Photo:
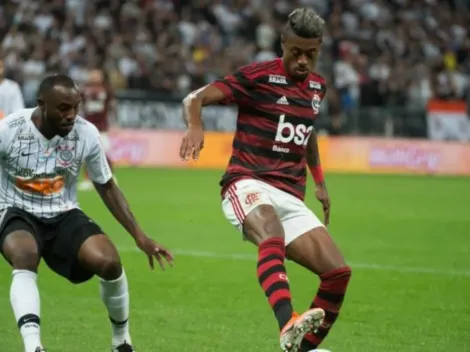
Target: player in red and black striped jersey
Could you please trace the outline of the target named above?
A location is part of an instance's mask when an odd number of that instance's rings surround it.
[[[283,58],[254,64],[239,69],[233,74],[191,93],[184,101],[184,113],[188,129],[181,145],[180,155],[184,159],[197,159],[203,146],[204,136],[201,114],[202,107],[213,104],[234,104],[238,106],[237,128],[233,142],[233,151],[226,172],[221,181],[224,214],[228,220],[242,232],[245,238],[258,246],[259,254],[257,268],[259,281],[277,318],[281,332],[280,345],[283,351],[309,351],[317,347],[326,336],[338,315],[351,274],[350,270],[326,229],[329,219],[330,203],[320,163],[314,122],[326,92],[326,82],[321,76],[313,72],[321,47],[324,22],[312,9],[297,9],[290,15],[282,34]],[[290,290],[284,262],[287,257],[321,277],[321,284],[309,310],[301,315],[296,314],[292,307]],[[323,224],[304,203],[307,167],[309,168],[316,183],[316,195],[323,205],[325,220]]]

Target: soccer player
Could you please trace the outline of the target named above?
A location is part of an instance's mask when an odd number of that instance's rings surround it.
[[[37,352],[44,351],[40,336],[40,300],[37,283],[38,264],[42,258],[53,271],[75,284],[83,283],[96,275],[100,278],[101,297],[107,309],[112,327],[112,351],[119,352],[134,351],[129,333],[129,296],[127,279],[116,248],[100,227],[79,208],[75,189],[80,168],[84,162],[97,191],[112,214],[134,239],[137,246],[148,256],[149,264],[153,268],[155,257],[163,268],[163,258],[172,263],[172,255],[166,249],[147,237],[136,221],[124,196],[113,180],[100,139],[97,128],[77,115],[81,98],[79,90],[71,78],[64,75],[47,76],[39,86],[37,108],[19,110],[0,121],[0,149],[1,161],[0,184],[0,251],[13,268],[10,295],[11,304],[24,344],[25,352]]]
[[[83,117],[97,127],[100,133],[102,144],[106,154],[108,163],[112,170],[112,162],[108,155],[109,149],[110,147],[107,133],[109,129],[111,115],[115,115],[115,102],[112,91],[105,83],[103,71],[99,69],[90,70],[88,82],[84,85],[82,95],[82,107]],[[85,172],[85,179],[79,183],[79,190],[88,190],[93,189],[93,185],[89,177],[87,172]]]
[[[351,275],[351,270],[326,229],[330,213],[330,202],[320,162],[314,122],[326,89],[325,79],[313,72],[321,46],[325,21],[310,9],[299,8],[290,14],[282,34],[283,58],[245,66],[223,79],[201,88],[188,95],[183,102],[184,115],[188,128],[181,144],[180,155],[184,160],[197,159],[203,146],[204,135],[201,111],[203,106],[220,103],[235,103],[238,107],[237,128],[233,143],[233,151],[226,172],[221,181],[222,193],[222,208],[227,219],[243,233],[244,237],[258,247],[257,271],[259,282],[266,295],[278,322],[280,330],[280,346],[283,351],[307,351],[317,348],[326,336],[337,318]],[[289,284],[284,263],[286,257],[320,276],[321,283],[309,310],[301,315],[296,314],[292,306]],[[324,225],[304,203],[307,166],[310,170],[316,183],[316,196],[322,204],[325,218]]]
[[[22,92],[20,87],[17,82],[9,79],[5,78],[5,72],[4,61],[0,57],[0,119],[2,119],[6,116],[20,109],[24,109],[24,100]]]

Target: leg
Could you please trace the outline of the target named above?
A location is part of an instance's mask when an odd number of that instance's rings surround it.
[[[315,333],[306,335],[302,345],[302,351],[309,351],[317,348],[327,335],[337,318],[340,310],[351,275],[351,269],[347,266],[341,253],[328,233],[325,227],[319,226],[307,232],[290,243],[287,248],[288,257],[297,263],[319,276],[321,280],[320,286],[311,306],[311,308],[318,307],[322,308],[326,313],[324,322]]]
[[[312,323],[312,319],[317,319],[317,310],[314,315],[309,314],[298,317],[293,311],[289,284],[284,263],[285,257],[285,239],[283,226],[275,209],[271,203],[268,193],[264,192],[259,182],[254,180],[243,180],[230,187],[223,202],[223,210],[229,221],[243,231],[246,239],[258,246],[258,254],[257,273],[259,282],[268,299],[281,331],[281,350],[286,351],[296,351],[305,333],[307,325]]]
[[[25,352],[36,352],[42,350],[42,346],[40,336],[40,300],[39,291],[37,285],[37,270],[40,259],[39,248],[37,241],[33,235],[34,231],[31,225],[19,218],[14,218],[7,222],[0,236],[1,251],[6,259],[13,267],[11,288],[10,289],[10,298],[11,304],[24,344]]]
[[[101,297],[107,309],[113,332],[112,341],[113,348],[126,343],[131,345],[131,339],[129,331],[129,295],[127,278],[121,265],[119,256],[115,247],[106,235],[95,235],[87,239],[82,245],[78,254],[78,260],[82,266],[100,277],[100,289]]]
[[[100,227],[96,224],[85,214],[80,210],[76,209],[71,211],[62,219],[56,227],[56,232],[54,242],[48,250],[48,252],[44,251],[44,259],[51,269],[75,283],[85,282],[95,275],[100,277],[100,294],[108,312],[112,327],[112,338],[113,352],[117,347],[126,346],[127,350],[131,351],[129,329],[129,298],[127,278],[121,264],[119,255],[115,246],[103,232]]]

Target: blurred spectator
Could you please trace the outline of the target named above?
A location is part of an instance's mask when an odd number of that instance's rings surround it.
[[[280,54],[279,32],[288,13],[296,6],[312,6],[327,20],[328,26],[318,69],[333,83],[338,95],[334,100],[346,112],[359,106],[424,106],[431,96],[448,99],[468,97],[470,66],[470,14],[468,1],[406,0],[162,0],[54,0],[19,1],[11,0],[0,5],[0,27],[1,49],[8,74],[21,84],[27,101],[33,100],[38,83],[45,74],[61,71],[67,73],[80,83],[86,82],[89,71],[96,67],[103,67],[113,89],[133,88],[151,90],[166,94],[180,96],[197,87],[224,75],[241,65],[256,61],[268,60]]]

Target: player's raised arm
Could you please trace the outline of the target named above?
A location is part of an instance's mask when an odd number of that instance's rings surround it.
[[[203,148],[204,138],[203,124],[201,115],[203,106],[205,106],[219,103],[226,99],[226,94],[218,87],[214,84],[210,84],[190,93],[183,101],[183,116],[188,129],[188,130],[182,141],[180,149],[180,156],[183,160],[187,160],[192,157],[195,161],[198,159],[200,151]]]
[[[329,197],[327,190],[323,172],[321,164],[319,151],[317,134],[315,129],[313,129],[308,141],[306,158],[308,167],[314,179],[316,186],[316,196],[318,200],[322,203],[324,214],[324,221],[325,225],[328,225],[329,221],[331,203]]]
[[[182,141],[180,149],[180,157],[184,160],[192,159],[197,160],[200,152],[204,146],[204,135],[202,117],[202,107],[222,103],[226,104],[235,103],[239,103],[244,97],[248,95],[251,85],[251,81],[248,77],[253,69],[250,65],[242,68],[234,73],[201,88],[190,93],[187,97],[183,99],[183,116],[188,129]]]
[[[106,158],[105,152],[99,140],[98,130],[96,134],[95,142],[86,160],[88,172],[98,193],[109,210],[115,218],[127,231],[134,239],[137,246],[148,256],[150,268],[154,269],[154,257],[159,263],[163,270],[164,266],[162,256],[167,262],[171,264],[173,260],[172,254],[166,249],[147,236],[145,234],[138,224],[123,193],[115,183]]]

